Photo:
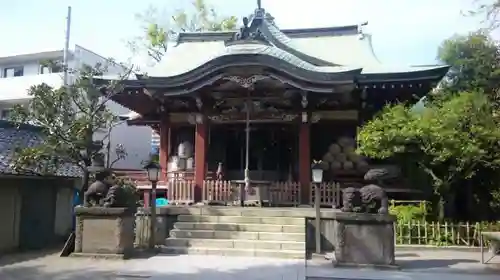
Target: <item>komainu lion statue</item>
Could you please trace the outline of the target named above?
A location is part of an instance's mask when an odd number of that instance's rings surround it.
[[[342,191],[343,206],[341,210],[344,212],[360,212],[362,211],[361,204],[361,198],[359,190],[353,187],[349,187],[345,189]]]
[[[117,184],[112,180],[111,176],[111,172],[107,171],[103,171],[96,173],[95,178],[96,180],[90,185],[88,189],[84,194],[84,207],[126,207],[128,202],[126,196],[125,192],[122,186]]]
[[[387,214],[388,212],[388,199],[385,190],[379,185],[383,185],[383,181],[397,177],[396,173],[384,168],[372,169],[367,172],[364,177],[365,182],[370,183],[359,189],[350,187],[343,190],[343,207],[341,210],[344,212],[357,212]]]
[[[110,176],[110,172],[102,171],[95,174],[95,180],[84,193],[84,206],[86,207],[99,206],[103,206],[105,197],[106,197],[111,186],[106,179]]]
[[[363,212],[367,213],[371,213],[388,214],[388,199],[385,190],[381,187],[377,185],[371,184],[363,187],[359,190],[360,195],[362,204]]]
[[[105,198],[103,200],[103,206],[106,207],[126,207],[126,200],[124,196],[124,191],[122,187],[118,185],[112,185],[114,186],[110,187]]]

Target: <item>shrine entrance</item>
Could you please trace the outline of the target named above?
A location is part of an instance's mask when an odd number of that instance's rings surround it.
[[[298,145],[297,130],[297,126],[292,123],[263,123],[253,122],[250,127],[250,136],[248,157],[250,176],[251,180],[282,181],[290,181],[297,177],[297,166],[298,155],[297,151]],[[235,123],[222,125],[214,124],[210,126],[209,154],[208,156],[210,164],[216,166],[220,161],[223,165],[225,170],[225,178],[229,180],[240,180],[244,178],[245,163],[246,157],[246,132],[244,123]]]

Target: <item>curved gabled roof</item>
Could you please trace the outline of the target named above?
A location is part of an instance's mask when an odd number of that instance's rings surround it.
[[[260,64],[270,67],[274,65],[289,65],[283,68],[284,72],[290,71],[292,75],[302,76],[307,79],[319,81],[334,81],[337,76],[361,74],[361,68],[353,68],[338,66],[317,66],[301,59],[288,52],[274,46],[270,45],[255,43],[249,43],[247,44],[238,44],[232,45],[222,48],[217,47],[211,56],[199,56],[196,63],[184,64],[182,68],[169,68],[167,64],[161,64],[152,72],[148,72],[148,77],[152,79],[169,77],[174,81],[182,82],[184,76],[190,76],[194,75],[199,76],[220,68],[225,67],[232,66],[236,64],[249,65],[256,65]],[[169,75],[164,75],[169,72]]]
[[[448,66],[421,67],[415,66],[389,65],[381,63],[377,58],[373,50],[371,42],[371,36],[362,32],[360,26],[354,25],[341,27],[287,30],[280,30],[274,22],[274,18],[263,9],[258,8],[250,18],[250,24],[241,29],[240,34],[233,32],[217,32],[183,33],[178,35],[177,44],[169,48],[163,60],[153,67],[145,71],[149,77],[161,77],[165,79],[179,80],[183,77],[200,69],[207,71],[207,65],[220,66],[214,61],[227,61],[229,57],[234,57],[235,61],[246,56],[260,56],[264,62],[267,56],[270,63],[288,65],[306,74],[308,79],[321,80],[325,73],[335,74],[350,73],[358,69],[360,76],[355,78],[363,82],[387,82],[405,80],[420,80],[424,79],[439,80],[448,70]],[[244,41],[249,38],[236,38],[244,36],[258,36],[258,41],[254,40],[250,43],[227,44],[228,39],[232,41]]]

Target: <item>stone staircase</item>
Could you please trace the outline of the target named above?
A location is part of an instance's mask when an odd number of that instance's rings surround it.
[[[166,240],[163,252],[173,254],[201,254],[212,255],[269,257],[303,259],[305,255],[305,220],[299,209],[281,210],[266,208],[205,208],[200,211],[189,213],[183,213],[178,215],[169,236]]]

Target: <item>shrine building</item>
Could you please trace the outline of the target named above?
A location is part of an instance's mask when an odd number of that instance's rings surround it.
[[[231,185],[270,182],[273,199],[279,204],[309,204],[311,200],[311,164],[313,160],[321,160],[325,170],[323,194],[325,205],[334,198],[330,186],[360,185],[364,173],[372,166],[382,164],[355,154],[357,129],[388,104],[400,102],[415,103],[432,90],[448,71],[449,66],[395,66],[382,63],[373,52],[370,35],[363,32],[365,24],[348,26],[281,30],[267,11],[259,6],[250,17],[244,18],[242,27],[236,32],[212,32],[180,33],[161,61],[145,74],[123,81],[122,91],[113,95],[112,100],[138,113],[128,119],[128,125],[144,125],[153,127],[160,136],[159,160],[164,171],[164,180],[159,187],[168,190],[169,201],[196,202],[202,200],[230,200]],[[412,192],[403,179],[386,188],[388,192]]]

